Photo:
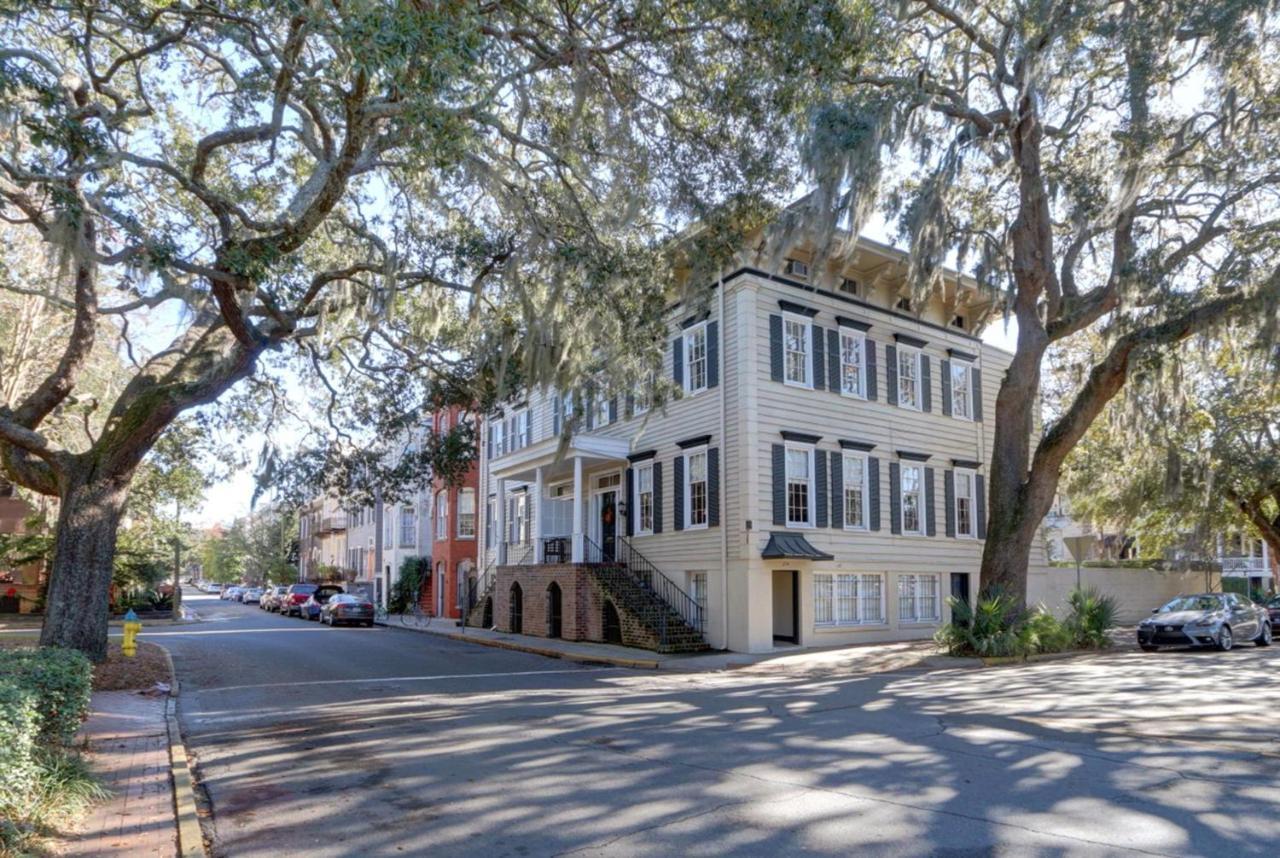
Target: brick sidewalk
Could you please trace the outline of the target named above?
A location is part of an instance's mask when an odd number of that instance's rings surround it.
[[[175,856],[177,843],[164,697],[146,697],[133,692],[97,692],[93,695],[91,716],[82,729],[80,737],[88,740],[91,766],[113,792],[112,798],[97,806],[57,848],[57,854],[71,856]]]

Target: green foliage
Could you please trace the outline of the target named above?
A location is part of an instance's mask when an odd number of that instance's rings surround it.
[[[88,713],[92,688],[92,666],[88,658],[78,651],[53,647],[0,649],[0,674],[12,677],[20,686],[33,694],[37,721],[37,738],[44,743],[69,744]]]
[[[430,577],[430,559],[422,557],[407,557],[402,562],[399,569],[399,574],[388,595],[388,612],[393,613],[403,613],[419,602],[424,582]]]
[[[1100,649],[1109,646],[1108,630],[1115,625],[1116,603],[1114,597],[1102,594],[1093,587],[1072,590],[1069,596],[1068,601],[1071,611],[1063,626],[1070,638],[1071,643],[1077,647],[1089,649]]]
[[[1073,591],[1069,597],[1070,613],[1065,620],[1059,620],[1042,607],[1025,612],[1008,596],[998,591],[983,593],[973,607],[953,597],[948,600],[953,620],[938,630],[934,638],[950,655],[984,657],[1024,657],[1036,654],[1061,652],[1073,649],[1100,649],[1109,645],[1107,631],[1115,622],[1115,600],[1090,589]]]
[[[0,672],[0,820],[22,818],[20,802],[32,792],[38,773],[34,760],[34,748],[39,728],[39,720],[35,692],[21,681],[21,677]],[[6,832],[0,827],[0,846],[5,843]]]

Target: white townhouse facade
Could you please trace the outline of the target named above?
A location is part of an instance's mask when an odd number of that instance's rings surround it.
[[[945,597],[976,594],[986,518],[986,492],[996,388],[1012,356],[983,343],[977,335],[991,307],[972,284],[951,275],[925,306],[912,307],[903,287],[903,253],[863,240],[852,254],[811,270],[809,252],[798,246],[775,269],[746,257],[717,284],[706,307],[673,306],[663,370],[682,394],[657,409],[623,392],[605,391],[591,402],[538,391],[487,420],[481,454],[483,593],[493,595],[485,616],[498,628],[530,634],[628,641],[615,627],[637,600],[590,570],[616,563],[644,578],[645,588],[670,605],[715,648],[761,653],[782,642],[813,646],[927,638],[950,617]],[[1033,572],[1047,566],[1041,540],[1033,546]],[[577,567],[596,577],[565,577]]]

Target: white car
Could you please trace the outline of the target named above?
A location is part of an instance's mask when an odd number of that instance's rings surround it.
[[[237,600],[238,595],[243,592],[244,588],[236,586],[223,588],[219,598],[226,600]]]
[[[245,604],[255,604],[259,603],[263,594],[263,589],[254,587],[244,590],[242,595],[238,600]]]

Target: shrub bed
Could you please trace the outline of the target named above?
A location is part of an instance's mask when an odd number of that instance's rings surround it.
[[[89,710],[92,676],[91,662],[80,652],[56,648],[0,649],[0,854],[24,851],[33,834],[70,815],[80,812],[89,803],[105,793],[70,744]]]
[[[981,595],[973,606],[951,597],[948,602],[952,610],[952,621],[938,630],[934,639],[952,655],[989,658],[1018,657],[1080,649],[1101,649],[1109,645],[1107,631],[1114,624],[1115,604],[1113,597],[1100,594],[1095,588],[1073,590],[1068,599],[1071,610],[1065,620],[1059,620],[1041,606],[1026,612],[1006,595],[997,591]]]

